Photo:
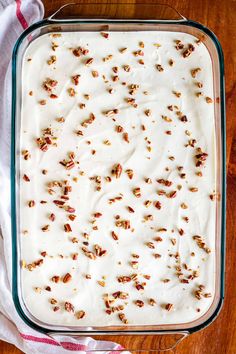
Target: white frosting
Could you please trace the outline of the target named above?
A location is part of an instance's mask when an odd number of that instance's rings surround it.
[[[123,312],[131,325],[186,323],[197,319],[207,311],[214,299],[215,275],[215,203],[208,197],[215,189],[215,150],[214,105],[206,102],[206,96],[213,97],[213,79],[211,58],[204,44],[196,44],[196,38],[185,33],[159,32],[112,32],[107,40],[100,33],[84,32],[64,33],[57,39],[45,34],[29,44],[24,57],[22,77],[22,101],[21,150],[29,150],[31,157],[28,161],[21,158],[20,207],[21,248],[22,259],[28,264],[43,258],[44,263],[31,271],[23,267],[21,273],[23,298],[27,308],[38,319],[48,324],[90,326],[123,325],[116,313],[106,314],[103,296],[121,290],[130,294]],[[51,196],[47,191],[47,184],[52,181],[62,181],[67,179],[72,187],[68,204],[76,209],[77,218],[72,222],[68,218],[69,214],[55,205],[52,200],[58,200],[61,194],[60,188],[52,188],[57,192]],[[46,127],[51,127],[57,139],[57,147],[51,147],[45,152],[41,151],[35,141]],[[89,251],[95,243],[107,250],[107,254],[92,261],[83,254],[84,231],[89,234]],[[117,281],[117,276],[128,275],[138,273],[138,280],[147,283],[143,292],[137,290],[132,281],[123,285]],[[199,276],[186,284],[180,282],[175,267],[180,263],[186,279],[193,272],[183,269],[184,262],[193,270],[199,270]],[[187,58],[183,58],[181,50],[176,50],[174,40],[181,40],[186,47],[191,42],[196,50]],[[53,92],[59,96],[52,100],[41,85],[48,78],[59,81]],[[80,162],[75,168],[68,170],[58,162],[68,158],[67,153],[75,152],[75,160]],[[195,157],[197,146],[209,155],[203,167],[197,169]],[[115,226],[114,215],[120,215],[122,219],[130,219],[132,229],[126,230]],[[80,320],[64,309],[65,300],[72,303],[76,312],[82,310],[87,314]],[[200,284],[205,286],[204,292],[211,293],[212,297],[199,300],[193,295]],[[198,247],[193,235],[201,235],[211,250],[209,254]],[[187,116],[188,122],[181,122],[175,112],[167,109],[169,105],[177,105],[182,113]],[[79,58],[73,55],[71,48],[86,47],[90,53]],[[63,277],[67,272],[73,276],[69,283],[51,281],[52,275]],[[115,125],[121,125],[129,135],[130,144],[124,141],[122,134],[115,131]],[[111,173],[113,166],[119,163],[123,169],[121,177],[116,179]],[[79,124],[89,117],[90,113],[95,114],[96,120],[85,129]],[[177,190],[176,199],[156,194],[161,188],[168,192]],[[162,207],[160,211],[152,205],[147,209],[144,205],[145,200],[160,201]],[[96,191],[96,183],[88,178],[97,175],[102,177],[101,191]],[[92,215],[97,212],[103,213],[97,220],[98,230],[92,230]],[[128,87],[131,83],[141,85],[134,96],[130,96]],[[114,121],[103,113],[115,108],[119,110]],[[172,187],[166,187],[155,181],[161,178],[173,181]],[[54,313],[50,298],[57,299],[60,310]],[[135,99],[139,107],[134,108],[124,100],[129,97]],[[136,198],[131,191],[137,187],[141,187],[141,198]],[[71,81],[71,77],[80,73],[79,85],[75,86]],[[123,199],[112,204],[107,200],[115,197],[123,193]],[[56,55],[56,63],[49,66],[47,62],[51,55]],[[68,222],[73,232],[65,234],[63,226]],[[135,172],[132,181],[125,173],[126,168]],[[153,221],[142,222],[146,214],[153,214]],[[129,262],[138,260],[139,269],[132,269]],[[134,300],[142,300],[145,304],[141,309],[134,304]],[[201,71],[193,78],[190,70],[200,67]],[[189,139],[196,139],[195,148],[186,145]],[[115,241],[111,236],[112,229],[119,235],[119,241]],[[69,97],[68,88],[75,88],[75,97]],[[52,223],[48,218],[49,213],[54,213],[57,219]],[[144,56],[134,56],[133,51],[144,50]],[[167,303],[174,304],[171,312],[164,309]],[[83,63],[89,58],[95,58],[89,67]],[[154,307],[147,303],[150,297],[157,301]],[[35,207],[28,208],[28,200],[35,200]],[[121,66],[129,64],[132,71],[126,72]],[[150,141],[152,150],[148,152],[145,137]],[[52,40],[59,45],[54,52],[51,48]],[[42,232],[41,228],[49,223],[49,232]],[[180,253],[180,262],[169,255]],[[92,69],[98,71],[99,77],[94,78],[91,73]],[[162,119],[162,115],[173,118],[171,123]],[[145,243],[154,242],[155,249],[150,249]],[[165,71],[158,72],[156,64],[161,64]],[[111,78],[114,74],[119,76],[119,81],[113,82]],[[104,275],[106,287],[98,285]],[[31,179],[29,183],[22,179],[24,173]],[[104,62],[103,58],[111,54],[114,58]],[[56,122],[57,117],[64,117],[65,123]],[[157,242],[152,239],[158,236],[162,237],[163,242]],[[152,111],[151,117],[144,114],[147,108]],[[78,260],[72,260],[72,253],[78,253]],[[151,280],[143,279],[142,274],[151,275]],[[87,105],[83,110],[78,106],[81,101]],[[104,176],[112,176],[112,182],[105,181]],[[180,207],[182,202],[188,204],[188,210]],[[126,206],[131,206],[136,212],[129,213]],[[116,65],[120,71],[116,74],[111,69]],[[190,192],[190,187],[198,187],[198,192]],[[186,233],[181,237],[178,231],[181,227]],[[84,136],[78,136],[76,130],[83,130]],[[179,173],[186,173],[186,179],[180,179]],[[146,45],[143,49],[138,46],[141,40]],[[203,88],[196,87],[197,82],[203,82]],[[177,98],[173,91],[181,92],[181,97]],[[202,170],[203,177],[196,176],[196,172]],[[160,228],[166,228],[168,232],[156,232]],[[139,254],[139,259],[131,258],[133,253]],[[152,184],[145,183],[145,178],[151,178]],[[78,238],[78,243],[70,242],[73,237]],[[161,254],[161,258],[154,258],[153,253]],[[46,105],[40,105],[39,100],[46,100]],[[43,251],[47,252],[46,258],[39,255]],[[118,51],[124,47],[128,47],[125,53]],[[183,219],[186,215],[190,219],[187,224]],[[169,65],[170,58],[174,60],[174,66]],[[183,172],[178,171],[177,166],[183,166]],[[46,175],[41,174],[43,169],[49,170]],[[85,274],[90,274],[93,279],[86,279]],[[51,286],[51,292],[45,290],[45,286]],[[166,130],[172,130],[172,135],[165,134]],[[172,245],[171,238],[176,238],[176,244]],[[86,101],[85,94],[90,94],[90,99]],[[146,128],[145,132],[140,128],[143,123]],[[191,136],[186,135],[185,130],[191,131]],[[195,95],[200,91],[204,94],[199,97]],[[46,200],[48,204],[41,204],[40,200]],[[118,305],[124,302],[119,300],[113,305]],[[112,145],[103,144],[108,139]],[[73,181],[73,177],[78,177],[78,182]],[[166,284],[162,279],[171,279]],[[144,59],[144,65],[137,62]],[[114,87],[114,93],[107,92]],[[176,185],[183,185],[179,191]],[[91,155],[93,148],[97,153]]]

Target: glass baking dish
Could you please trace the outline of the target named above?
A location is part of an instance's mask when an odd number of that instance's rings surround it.
[[[62,8],[52,16],[33,25],[20,36],[14,48],[12,66],[12,125],[11,160],[11,201],[12,223],[12,260],[13,264],[12,291],[15,306],[20,316],[28,325],[37,330],[55,337],[60,333],[81,336],[90,336],[104,340],[124,342],[129,343],[127,350],[153,350],[170,348],[187,335],[203,328],[211,323],[217,316],[222,306],[224,295],[224,269],[225,247],[225,187],[225,103],[224,80],[224,69],[222,49],[216,37],[209,29],[198,23],[186,19],[173,9],[162,5],[150,5],[114,4],[111,8],[97,4],[90,5],[81,4]],[[21,258],[20,249],[19,218],[19,175],[21,98],[21,78],[22,60],[26,49],[32,41],[42,35],[53,32],[82,31],[100,31],[105,29],[111,31],[167,31],[188,33],[203,41],[209,52],[212,60],[213,74],[216,147],[216,192],[219,197],[216,201],[216,258],[215,291],[213,302],[209,309],[203,316],[192,322],[184,324],[170,325],[135,326],[83,327],[74,327],[50,326],[37,320],[27,309],[22,298],[20,263]],[[127,18],[127,6],[131,7],[134,19]],[[147,335],[155,335],[152,341],[147,341]]]

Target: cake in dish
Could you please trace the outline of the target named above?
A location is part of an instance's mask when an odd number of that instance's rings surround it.
[[[215,235],[216,211],[215,130],[212,61],[204,43],[186,33],[145,31],[141,32],[66,32],[40,36],[29,45],[24,55],[22,77],[22,89],[20,185],[21,281],[24,303],[33,316],[44,323],[68,326],[155,325],[188,323],[201,317],[209,308],[214,298],[215,284]]]

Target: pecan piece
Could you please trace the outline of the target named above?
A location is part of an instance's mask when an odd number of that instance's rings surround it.
[[[122,133],[124,129],[123,128],[122,126],[118,125],[116,127],[116,132],[121,133]]]
[[[137,188],[133,189],[133,194],[138,198],[142,197],[141,196],[141,191],[140,187],[135,187]]]
[[[76,85],[80,84],[79,83],[79,79],[81,75],[77,74],[77,75],[72,76],[72,82]]]
[[[85,65],[88,66],[92,64],[94,60],[93,58],[90,58],[86,60]]]
[[[23,180],[27,182],[30,182],[30,178],[25,174],[23,176]]]
[[[100,33],[104,38],[108,39],[109,37],[109,33],[105,32],[100,32]]]
[[[208,104],[213,103],[213,99],[209,97],[204,98],[206,99],[206,101]]]
[[[127,132],[124,132],[123,135],[123,140],[128,143],[131,142],[129,140],[129,136]]]
[[[172,185],[172,182],[168,180],[163,179],[159,179],[156,181],[160,184],[164,184],[162,185],[169,187]]]
[[[157,64],[156,67],[159,72],[163,72],[164,70],[165,69],[161,66],[163,65]]]
[[[128,220],[117,220],[116,222],[116,226],[119,227],[121,227],[125,229],[125,230],[130,229],[131,225],[130,227],[130,221]]]
[[[117,241],[119,239],[117,234],[113,231],[111,231],[111,235],[113,239]]]
[[[35,201],[34,200],[30,200],[28,203],[28,205],[30,208],[35,206]]]
[[[174,305],[170,303],[169,303],[165,305],[165,309],[168,311],[171,311],[173,309]]]
[[[49,220],[53,221],[51,222],[55,221],[55,214],[51,213],[49,216]]]
[[[77,319],[81,319],[85,317],[86,314],[85,311],[81,310],[82,311],[78,311],[76,314]]]
[[[93,260],[97,259],[96,258],[96,255],[92,252],[87,249],[86,247],[82,247],[82,250],[87,257]]]
[[[153,242],[148,242],[147,241],[146,246],[151,249],[155,249],[155,246]]]
[[[191,72],[191,76],[194,78],[196,78],[196,76],[201,70],[201,68],[197,67],[199,68],[192,69]]]
[[[131,281],[132,280],[130,276],[119,276],[117,279],[119,283],[126,283]]]
[[[194,192],[192,193],[198,192],[198,188],[196,187],[193,187],[189,188],[190,192]]]
[[[93,214],[95,218],[100,218],[102,215],[102,213],[98,212],[97,212]]]
[[[107,251],[108,250],[103,250],[102,247],[97,244],[95,244],[94,247],[95,251],[95,255],[101,257],[106,255]]]
[[[70,273],[66,273],[64,277],[63,278],[63,283],[68,283],[72,278],[71,274]]]
[[[149,299],[149,303],[151,306],[155,306],[156,305],[156,301],[152,298]]]
[[[51,280],[56,283],[58,283],[60,281],[60,277],[55,275],[55,276],[52,277]]]
[[[154,204],[154,205],[159,211],[161,208],[161,203],[159,201],[155,201]]]
[[[22,150],[22,152],[21,152],[24,159],[25,160],[29,160],[31,157],[31,155],[28,150]]]
[[[136,306],[141,307],[145,306],[144,305],[144,302],[141,300],[135,300],[134,302]]]
[[[132,179],[134,174],[132,169],[128,169],[124,172],[126,172],[129,179]]]
[[[72,230],[70,224],[66,223],[68,224],[64,224],[64,231],[68,233],[71,232],[72,232]]]
[[[195,49],[195,47],[191,44],[189,44],[187,49],[185,50],[184,51],[182,54],[183,57],[186,58],[190,56],[191,54]]]
[[[175,198],[177,196],[177,192],[175,191],[170,192],[167,196],[169,198]]]
[[[130,213],[134,213],[135,212],[133,208],[129,206],[127,206],[127,208]]]
[[[115,175],[116,178],[120,178],[122,172],[122,168],[121,164],[118,164],[114,166],[112,170],[112,174]]]
[[[44,232],[48,232],[50,228],[50,225],[46,225],[44,226],[40,229]]]
[[[74,313],[74,306],[69,302],[65,302],[65,303],[64,307],[67,312]]]
[[[128,321],[124,313],[119,313],[118,316],[121,321],[125,324],[128,324]]]

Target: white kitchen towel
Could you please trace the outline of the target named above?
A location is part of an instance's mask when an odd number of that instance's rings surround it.
[[[83,354],[90,352],[92,349],[94,354],[99,353],[103,353],[115,354],[121,348],[118,344],[101,341],[96,341],[91,338],[80,339],[67,336],[58,336],[54,338],[41,334],[27,326],[19,316],[14,307],[11,292],[11,276],[12,272],[11,265],[11,224],[10,201],[10,171],[11,119],[11,57],[13,48],[16,41],[20,34],[31,24],[38,21],[43,18],[44,10],[43,6],[40,0],[0,0],[0,113],[0,201],[0,292],[0,339],[12,343],[19,348],[26,354],[62,354],[72,352]]]

